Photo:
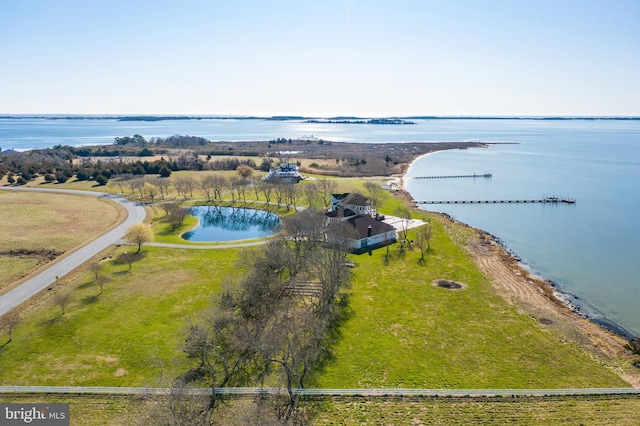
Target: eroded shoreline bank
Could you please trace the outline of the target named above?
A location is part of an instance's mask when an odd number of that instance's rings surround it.
[[[640,387],[640,357],[629,350],[629,342],[636,337],[616,324],[590,317],[581,310],[579,306],[571,302],[572,295],[560,290],[555,282],[534,274],[520,258],[499,237],[460,221],[445,213],[428,211],[440,219],[451,234],[458,234],[462,231],[466,236],[462,239],[464,247],[479,267],[489,278],[499,294],[524,313],[536,319],[540,325],[558,332],[562,338],[578,344],[597,356],[611,366],[613,370],[634,387]],[[403,174],[396,181],[399,188],[396,194],[407,201],[413,208],[421,210],[405,186],[406,175],[415,161],[434,152],[415,157]]]

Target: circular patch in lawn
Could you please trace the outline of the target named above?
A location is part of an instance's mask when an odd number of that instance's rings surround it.
[[[467,287],[467,285],[463,283],[458,282],[449,280],[439,279],[441,280],[435,280],[431,282],[432,285],[438,287],[450,290],[461,290]]]

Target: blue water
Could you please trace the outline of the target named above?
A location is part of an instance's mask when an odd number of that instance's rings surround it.
[[[230,241],[265,237],[276,232],[280,224],[280,220],[278,216],[270,212],[253,209],[211,206],[196,206],[191,208],[191,214],[199,219],[198,227],[182,235],[184,239],[195,242],[207,242]]]
[[[640,335],[640,235],[640,224],[637,219],[640,201],[640,121],[604,120],[416,120],[416,125],[372,125],[305,123],[298,121],[238,120],[172,120],[152,122],[122,122],[114,120],[96,120],[0,119],[0,148],[30,149],[60,144],[77,145],[112,143],[115,137],[140,134],[146,137],[186,134],[224,141],[267,140],[278,138],[315,137],[327,140],[352,142],[461,141],[508,142],[483,149],[442,152],[417,160],[408,172],[407,188],[416,200],[538,198],[555,195],[576,198],[577,204],[465,205],[429,205],[424,208],[446,212],[460,220],[486,230],[502,239],[537,273],[556,282],[560,289],[576,297],[575,301],[588,315],[615,323],[636,335]],[[413,180],[411,176],[470,173],[493,173],[492,179]],[[223,241],[216,237],[207,237],[209,241]]]
[[[496,145],[491,148],[441,152],[416,160],[407,175],[407,189],[416,200],[471,200],[540,199],[546,196],[572,197],[577,200],[576,204],[510,204],[422,205],[425,209],[444,212],[464,222],[485,230],[499,237],[540,275],[556,282],[561,290],[574,296],[573,301],[589,316],[618,324],[634,335],[640,335],[640,224],[637,213],[640,207],[640,125],[636,123],[567,121],[550,123],[532,122],[500,123],[505,135],[519,144]],[[411,179],[415,176],[434,175],[464,175],[475,173],[492,173],[492,178],[450,179]],[[505,128],[513,127],[509,134]]]

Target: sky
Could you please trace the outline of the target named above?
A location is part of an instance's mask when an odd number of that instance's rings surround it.
[[[398,0],[394,1],[320,0],[271,1],[245,0],[148,0],[0,0],[0,114],[48,114],[297,115],[324,117],[351,115],[366,117],[425,115],[450,116],[640,116],[640,0]]]

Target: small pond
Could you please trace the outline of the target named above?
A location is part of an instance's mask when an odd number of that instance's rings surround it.
[[[278,216],[272,213],[261,210],[242,208],[211,206],[196,206],[191,208],[191,214],[199,219],[199,225],[194,229],[183,234],[182,238],[194,242],[207,242],[230,241],[266,237],[279,231],[280,221]]]

